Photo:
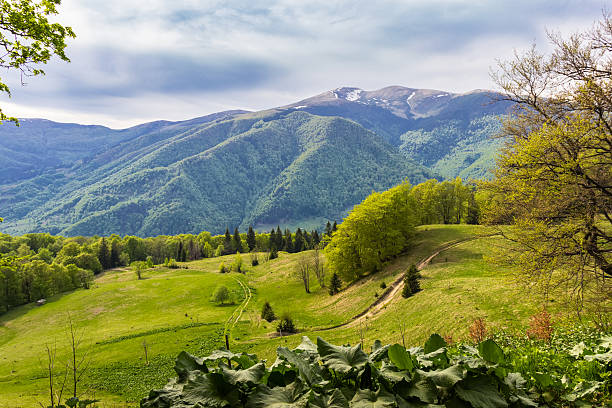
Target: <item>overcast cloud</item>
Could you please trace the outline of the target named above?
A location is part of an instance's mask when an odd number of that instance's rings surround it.
[[[341,86],[353,86],[371,90],[393,85],[461,92],[479,88],[494,88],[488,75],[497,58],[509,58],[515,49],[524,50],[535,41],[541,49],[546,49],[546,28],[566,34],[589,27],[600,17],[606,1],[574,0],[453,1],[429,0],[377,1],[237,0],[225,1],[203,0],[63,0],[57,20],[73,27],[78,37],[68,43],[69,64],[54,61],[47,65],[45,77],[29,78],[27,86],[21,88],[18,75],[7,72],[1,77],[12,86],[13,98],[0,97],[0,105],[6,113],[23,117],[40,117],[61,121],[102,124],[117,128],[158,119],[181,120],[229,109],[258,110],[286,104]]]

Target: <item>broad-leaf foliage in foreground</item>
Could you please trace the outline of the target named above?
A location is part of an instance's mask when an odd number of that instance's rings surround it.
[[[510,360],[493,340],[485,340],[476,348],[464,345],[456,347],[450,352],[443,338],[434,333],[423,347],[407,349],[397,344],[384,346],[377,340],[369,355],[360,346],[335,346],[318,337],[316,345],[305,336],[298,347],[292,350],[284,347],[278,347],[278,358],[269,370],[253,355],[220,350],[205,358],[198,358],[184,352],[178,356],[175,367],[178,377],[170,381],[163,389],[151,391],[148,397],[141,401],[141,408],[200,407],[246,407],[253,408],[276,407],[280,408],[303,407],[324,408],[373,407],[398,407],[402,408],[431,407],[470,407],[481,408],[536,407],[553,380],[550,374],[542,373],[540,379],[535,378],[535,385],[528,390],[528,382],[517,372],[513,372]],[[603,382],[586,380],[556,396],[565,404],[571,404],[590,397],[605,387]]]

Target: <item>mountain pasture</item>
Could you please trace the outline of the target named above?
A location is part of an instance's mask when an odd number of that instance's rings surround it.
[[[296,346],[305,334],[315,339],[318,334],[338,344],[363,342],[368,349],[376,338],[389,343],[402,342],[399,321],[405,324],[404,338],[407,346],[420,343],[433,331],[462,341],[468,339],[468,328],[475,318],[484,318],[490,327],[523,330],[530,316],[540,308],[538,300],[510,285],[510,271],[483,259],[497,237],[473,238],[490,234],[485,227],[461,225],[430,225],[419,227],[413,249],[387,264],[383,271],[359,280],[332,297],[311,277],[311,293],[307,294],[295,271],[301,257],[312,256],[312,251],[294,254],[280,253],[279,258],[264,262],[264,254],[259,254],[260,265],[248,268],[246,274],[219,274],[219,263],[231,264],[235,255],[207,259],[180,264],[184,269],[155,268],[144,272],[142,281],[130,270],[111,270],[98,277],[90,290],[79,290],[52,298],[44,306],[24,305],[0,317],[0,408],[29,407],[48,400],[45,368],[46,346],[57,347],[57,368],[68,356],[68,327],[70,319],[82,340],[78,353],[85,353],[89,365],[79,390],[102,400],[105,406],[134,406],[150,389],[162,386],[173,373],[174,358],[182,349],[199,356],[224,346],[224,331],[231,328],[230,347],[233,351],[248,351],[272,362],[277,346]],[[382,283],[389,285],[413,263],[417,263],[446,242],[468,240],[439,254],[422,270],[421,291],[406,300],[397,294],[380,312],[365,320],[352,322],[352,318],[364,310],[383,294]],[[296,335],[279,337],[276,328],[277,321],[269,323],[260,318],[261,307],[268,300],[278,318],[288,313],[300,332]],[[228,286],[234,304],[217,305],[209,299],[218,285]],[[251,288],[252,295],[237,324],[231,329],[232,314],[245,298],[245,291],[236,279],[241,280]],[[249,254],[242,254],[244,264],[248,264]],[[148,366],[145,361],[144,344],[147,348]]]

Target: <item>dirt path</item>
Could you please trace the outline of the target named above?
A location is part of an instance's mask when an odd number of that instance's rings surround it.
[[[399,274],[399,275],[381,296],[378,297],[376,301],[363,311],[352,318],[348,321],[334,326],[315,330],[316,331],[324,331],[342,327],[352,327],[364,321],[373,317],[384,308],[387,304],[391,302],[396,295],[400,292],[403,287],[402,283],[404,274]],[[418,270],[421,270],[429,264],[433,258],[434,258],[442,252],[468,241],[483,238],[486,236],[478,236],[459,240],[451,241],[442,245],[431,254],[417,263],[416,266]]]
[[[244,311],[248,305],[252,297],[252,293],[248,285],[243,282],[239,278],[233,277],[239,284],[244,292],[245,298],[237,308],[235,309],[225,325],[225,334],[230,335],[231,331],[240,319]]]

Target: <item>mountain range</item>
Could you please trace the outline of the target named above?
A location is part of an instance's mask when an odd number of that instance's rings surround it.
[[[125,234],[144,236],[164,234],[195,233],[206,230],[216,234],[237,227],[243,232],[250,224],[263,231],[275,226],[319,228],[328,220],[340,219],[373,190],[384,190],[406,179],[416,184],[430,178],[482,178],[487,176],[501,142],[491,137],[500,129],[500,117],[511,110],[510,102],[495,102],[499,95],[480,90],[463,94],[392,86],[375,91],[366,91],[356,88],[340,88],[285,106],[258,112],[228,111],[180,122],[158,121],[120,130],[105,127],[58,123],[40,119],[22,119],[19,128],[9,124],[0,126],[0,213],[5,219],[0,231],[8,233],[48,232],[67,236]]]

